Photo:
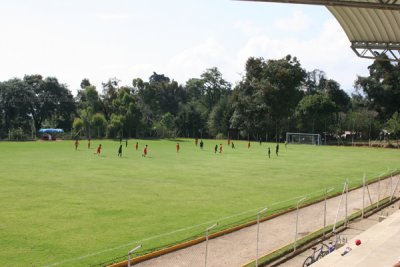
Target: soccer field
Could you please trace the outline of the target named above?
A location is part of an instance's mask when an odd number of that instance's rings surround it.
[[[253,142],[249,150],[246,142],[235,142],[236,149],[227,146],[227,141],[205,140],[205,150],[196,147],[193,140],[179,140],[181,150],[176,154],[176,140],[129,140],[128,148],[123,141],[123,158],[117,158],[119,141],[92,140],[92,149],[87,149],[87,142],[83,140],[76,152],[73,141],[0,143],[0,266],[88,266],[104,262],[124,255],[137,244],[143,244],[143,252],[202,234],[206,228],[217,221],[222,229],[255,218],[255,213],[262,207],[275,207],[269,210],[278,210],[294,203],[292,202],[276,203],[307,194],[321,195],[326,187],[335,186],[336,192],[341,191],[345,178],[349,178],[351,185],[361,184],[363,173],[370,179],[378,177],[381,173],[400,168],[400,151],[391,149],[316,146],[306,145],[280,145],[279,158],[275,154],[275,144],[260,144]],[[223,143],[223,154],[214,154],[214,146]],[[103,147],[100,159],[95,154],[99,142]],[[142,157],[144,144],[149,144],[148,157]],[[267,146],[271,147],[271,159],[267,155]],[[135,141],[139,141],[139,151],[134,149]]]

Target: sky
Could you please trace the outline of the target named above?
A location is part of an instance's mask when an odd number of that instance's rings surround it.
[[[245,61],[250,57],[262,57],[266,59],[278,59],[290,54],[297,57],[303,67],[308,71],[319,69],[324,71],[329,79],[333,79],[340,83],[342,89],[349,93],[354,91],[353,85],[357,75],[368,76],[368,66],[372,64],[371,60],[358,58],[350,48],[350,43],[346,35],[331,13],[324,6],[315,6],[224,0],[69,0],[62,1],[46,0],[18,0],[14,1],[0,0],[0,82],[16,77],[21,78],[28,74],[40,74],[45,77],[55,77],[75,94],[83,78],[87,78],[101,92],[101,83],[115,77],[121,81],[119,85],[131,85],[134,78],[141,78],[146,82],[153,72],[165,75],[181,84],[185,84],[189,78],[198,78],[208,68],[217,67],[225,80],[229,81],[234,86],[244,74]]]

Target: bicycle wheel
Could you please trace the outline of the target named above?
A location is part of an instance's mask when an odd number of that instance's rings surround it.
[[[312,256],[308,256],[310,257],[307,257],[303,264],[303,267],[305,267],[310,266],[313,262],[314,264],[314,260]]]

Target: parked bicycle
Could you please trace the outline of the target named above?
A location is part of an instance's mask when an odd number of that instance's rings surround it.
[[[338,236],[335,236],[335,241],[330,241],[329,244],[329,253],[330,253],[342,246],[346,243],[347,243],[347,238],[343,237],[342,238],[339,234]]]
[[[322,241],[321,246],[318,250],[317,247],[313,247],[313,252],[311,256],[307,257],[303,264],[303,267],[305,267],[309,266],[323,257],[327,255],[346,243],[348,241],[344,238],[339,237],[341,236],[335,236],[335,240],[329,242],[329,245],[327,245],[323,242]]]
[[[312,248],[313,252],[311,256],[307,257],[303,264],[303,267],[305,267],[309,266],[323,257],[328,254],[329,254],[329,246],[323,243],[321,243],[321,246],[318,250],[316,246]]]

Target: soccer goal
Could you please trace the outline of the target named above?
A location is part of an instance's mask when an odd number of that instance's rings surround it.
[[[286,133],[286,139],[287,143],[298,144],[307,144],[320,145],[322,144],[321,140],[321,136],[320,134],[302,133]]]

